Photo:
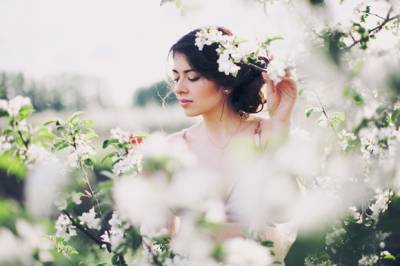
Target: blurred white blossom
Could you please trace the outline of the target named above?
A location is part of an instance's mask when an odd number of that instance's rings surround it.
[[[378,262],[379,258],[377,255],[373,254],[374,255],[363,255],[361,259],[359,259],[358,264],[360,266],[374,266]]]
[[[67,176],[67,171],[62,163],[55,157],[49,155],[48,160],[43,160],[32,166],[27,176],[25,188],[26,204],[29,211],[38,216],[47,216],[51,214],[53,209],[53,205],[56,200],[60,199],[59,194],[68,183]],[[46,193],[43,192],[45,188]]]
[[[21,96],[16,96],[16,97],[8,101],[6,100],[0,100],[0,109],[2,109],[7,112],[10,116],[14,117],[18,115],[22,107],[27,106],[32,106],[30,98]]]
[[[10,150],[12,147],[11,143],[9,141],[11,140],[5,136],[0,136],[0,154],[4,153],[6,151]]]
[[[38,250],[38,257],[41,262],[48,262],[53,261],[53,257],[51,253],[51,249],[53,248],[53,244],[48,237],[45,229],[38,225],[33,225],[24,220],[19,219],[16,223],[16,228],[19,235],[29,246],[33,250]]]
[[[17,238],[10,230],[4,228],[0,228],[0,265],[20,265],[18,264],[26,265],[30,265],[32,262],[31,254],[31,250],[26,242],[21,239]]]
[[[166,220],[168,216],[168,210],[164,193],[166,185],[162,179],[147,179],[143,177],[125,177],[116,181],[113,190],[113,197],[115,201],[118,212],[123,219],[126,219],[134,225],[138,226],[142,224],[145,224],[151,228],[162,228],[166,226]]]
[[[271,265],[274,260],[272,256],[270,255],[269,250],[265,247],[252,240],[248,239],[236,238],[228,240],[223,244],[224,248],[225,256],[225,264],[232,266],[244,266],[242,265],[260,266]]]

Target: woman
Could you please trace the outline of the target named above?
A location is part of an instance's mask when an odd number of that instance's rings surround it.
[[[239,136],[254,140],[255,146],[263,146],[274,134],[286,134],[290,126],[291,115],[296,101],[297,87],[288,70],[278,85],[273,83],[265,69],[268,62],[268,58],[247,58],[243,60],[237,60],[233,62],[221,51],[230,45],[226,42],[235,37],[227,28],[218,27],[209,29],[197,29],[185,35],[173,45],[170,51],[174,62],[172,72],[174,81],[173,90],[186,115],[191,117],[200,115],[202,119],[200,123],[176,133],[170,136],[171,141],[184,141],[190,149],[204,165],[216,169],[221,168],[226,158],[226,151],[233,144],[233,139]],[[264,236],[275,242],[275,251],[283,259],[294,239],[283,238],[275,228],[269,227]],[[219,242],[234,237],[241,236],[241,227],[231,218],[221,230],[215,233],[214,238]],[[270,117],[261,118],[250,115],[262,110],[266,102]],[[265,100],[262,89],[266,85],[267,99]],[[170,228],[173,232],[177,230],[175,221]],[[236,46],[232,45],[233,55]]]

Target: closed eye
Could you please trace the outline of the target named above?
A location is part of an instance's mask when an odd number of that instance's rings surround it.
[[[200,77],[197,77],[193,78],[189,78],[189,81],[193,81],[192,82],[196,81],[200,79]]]
[[[200,79],[200,77],[197,77],[193,78],[188,78],[189,81],[194,82]],[[172,80],[175,82],[178,82],[179,80],[179,78],[177,78]]]

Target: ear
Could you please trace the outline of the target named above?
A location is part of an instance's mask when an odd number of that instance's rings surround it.
[[[230,87],[227,87],[221,86],[221,91],[222,89],[223,94],[228,95],[234,90]]]

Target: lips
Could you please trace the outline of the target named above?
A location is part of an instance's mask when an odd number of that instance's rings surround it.
[[[181,103],[185,103],[194,102],[192,100],[182,99],[180,99],[179,102]]]
[[[185,99],[180,99],[179,102],[182,107],[186,107],[192,103],[194,101]]]

